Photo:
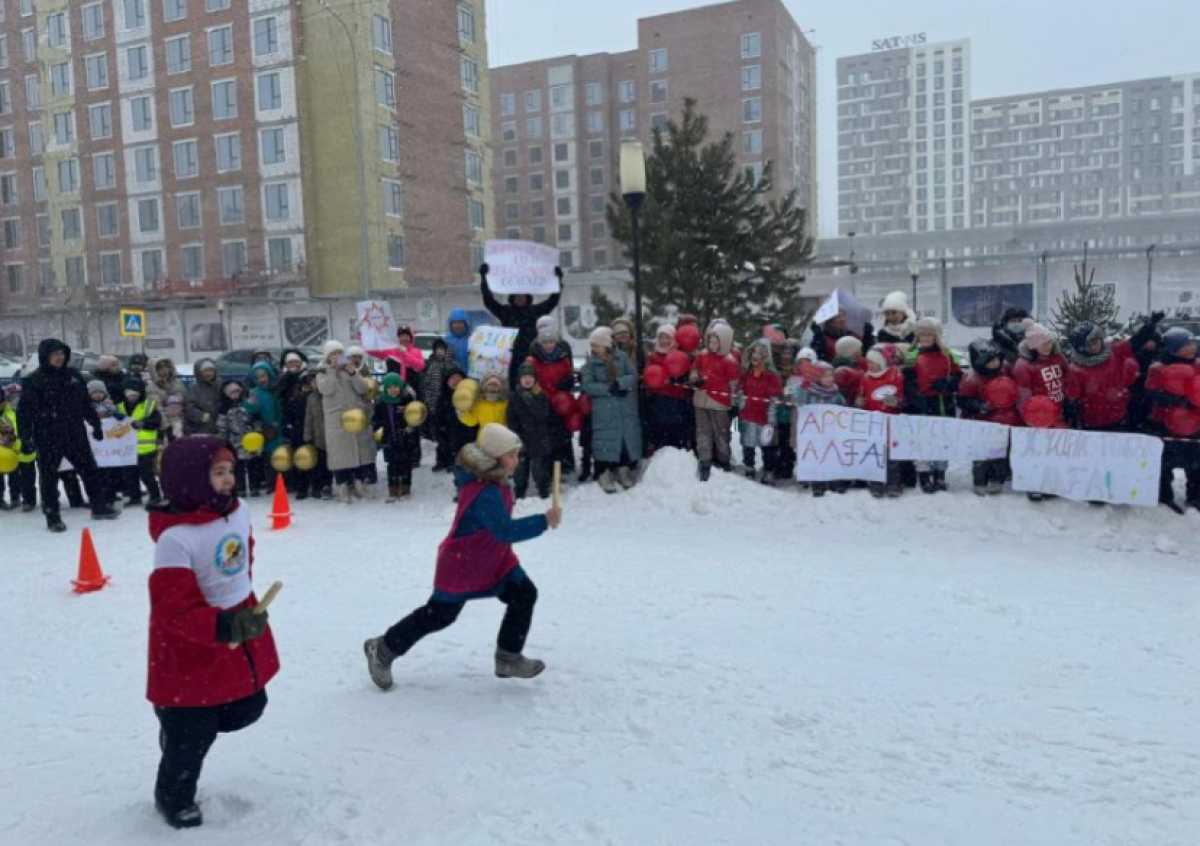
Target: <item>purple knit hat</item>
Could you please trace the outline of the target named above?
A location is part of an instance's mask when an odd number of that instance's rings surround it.
[[[163,453],[161,465],[161,482],[164,495],[170,502],[173,510],[179,512],[193,511],[206,507],[224,515],[232,510],[237,500],[236,495],[220,495],[212,488],[209,478],[211,466],[219,460],[235,462],[234,452],[226,441],[214,436],[196,435],[182,438],[172,442]]]

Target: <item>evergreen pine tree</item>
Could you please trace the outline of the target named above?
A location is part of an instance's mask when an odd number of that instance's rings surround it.
[[[1082,265],[1074,265],[1074,289],[1061,293],[1053,315],[1054,327],[1061,338],[1067,338],[1073,330],[1083,322],[1091,322],[1109,332],[1116,328],[1119,311],[1112,288],[1095,284],[1096,267],[1088,267],[1086,248]]]

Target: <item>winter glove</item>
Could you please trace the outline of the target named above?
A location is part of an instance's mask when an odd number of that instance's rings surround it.
[[[104,434],[102,426],[97,424],[92,427],[92,437],[94,440],[99,442],[104,440]]]
[[[1152,399],[1156,404],[1169,407],[1186,407],[1190,405],[1188,398],[1164,392],[1154,392]]]
[[[487,276],[490,271],[490,266],[485,262],[479,266],[479,272],[481,276]]]
[[[217,616],[217,640],[228,643],[239,644],[252,640],[262,635],[267,628],[268,620],[267,612],[256,613],[253,607],[245,607],[239,610],[230,609],[219,612]]]
[[[564,274],[561,267],[557,266],[554,269],[554,274],[561,283]]]
[[[558,391],[563,392],[572,391],[574,387],[574,377],[565,377],[557,383],[556,388]]]
[[[20,453],[27,455],[32,455],[36,452],[35,446],[31,438],[26,438],[22,441]]]

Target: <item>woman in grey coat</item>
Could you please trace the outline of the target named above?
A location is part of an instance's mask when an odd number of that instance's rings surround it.
[[[194,369],[196,380],[185,393],[185,433],[189,435],[198,434],[216,435],[218,408],[221,397],[221,393],[216,364],[212,359],[205,358],[196,362]]]
[[[348,504],[354,498],[366,498],[371,495],[364,468],[375,461],[375,448],[369,433],[369,425],[364,425],[364,433],[347,432],[343,426],[343,413],[352,409],[362,412],[371,382],[358,374],[353,365],[343,359],[344,347],[340,342],[330,340],[323,346],[321,363],[316,372],[316,385],[323,404],[328,467],[333,473],[339,500]]]
[[[607,493],[615,493],[620,488],[630,489],[635,483],[635,472],[642,453],[641,424],[638,413],[638,377],[635,367],[624,352],[614,347],[612,333],[607,327],[599,327],[590,335],[591,355],[581,371],[582,390],[592,398],[592,446],[599,486]]]

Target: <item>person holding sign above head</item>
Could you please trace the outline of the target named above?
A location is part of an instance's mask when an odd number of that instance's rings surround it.
[[[1160,359],[1149,368],[1146,380],[1146,395],[1150,409],[1148,430],[1165,438],[1160,479],[1160,502],[1181,515],[1185,511],[1176,504],[1173,487],[1174,469],[1182,469],[1186,479],[1186,506],[1200,510],[1200,401],[1200,368],[1197,361],[1198,341],[1188,330],[1182,327],[1174,327],[1163,333]]]
[[[502,303],[493,295],[488,283],[489,264],[485,263],[480,266],[481,292],[485,307],[505,328],[516,328],[518,332],[513,349],[509,377],[510,388],[517,384],[519,366],[528,357],[529,351],[537,336],[537,322],[540,317],[551,314],[558,305],[561,298],[562,269],[555,267],[554,274],[559,281],[560,291],[553,294],[540,303],[534,303],[533,297],[527,294],[513,294],[508,296],[506,305]]]

